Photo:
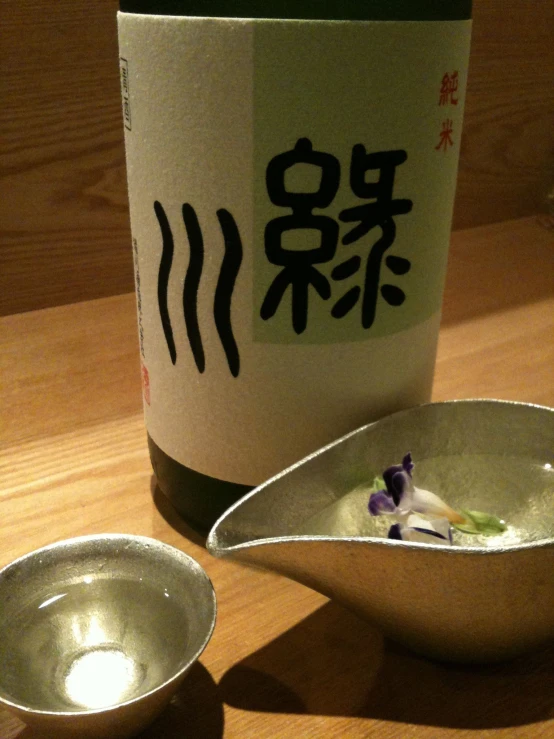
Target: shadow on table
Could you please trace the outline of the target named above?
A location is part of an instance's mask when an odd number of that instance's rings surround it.
[[[223,704],[219,689],[207,669],[200,663],[196,663],[190,671],[177,694],[173,698],[170,704],[154,723],[147,729],[139,735],[137,739],[183,739],[183,737],[200,737],[207,739],[219,739],[223,736],[224,722]]]
[[[464,666],[435,663],[416,656],[396,645],[387,643],[369,626],[334,603],[329,603],[275,640],[230,669],[219,683],[224,702],[241,709],[262,712],[302,713],[313,715],[350,716],[415,724],[472,729],[497,728],[524,725],[547,719],[553,715],[554,648],[503,665],[485,666]]]
[[[186,737],[202,737],[202,739],[219,739],[223,736],[224,722],[223,705],[219,689],[207,669],[197,662],[193,667],[169,705],[150,727],[138,735],[137,739],[182,739]],[[52,735],[42,733],[21,724],[22,731],[15,735],[18,739],[55,739]]]

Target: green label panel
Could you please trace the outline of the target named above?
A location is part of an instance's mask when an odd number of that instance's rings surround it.
[[[462,124],[470,30],[470,22],[414,23],[283,23],[257,22],[254,33],[254,256],[253,332],[256,343],[317,344],[352,342],[395,333],[423,322],[440,308],[445,274]]]

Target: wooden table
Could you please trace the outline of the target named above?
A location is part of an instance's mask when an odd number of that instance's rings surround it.
[[[213,559],[155,488],[148,457],[141,409],[134,295],[125,295],[7,317],[0,321],[2,407],[0,445],[1,494],[0,567],[26,552],[53,541],[86,533],[125,532],[151,536],[183,549],[203,565],[214,583],[219,605],[218,623],[212,640],[171,706],[144,735],[144,739],[170,739],[183,737],[359,737],[435,739],[480,738],[524,739],[554,737],[554,653],[551,648],[502,666],[472,668],[430,663],[384,641],[372,628],[309,589],[279,576],[247,570],[233,563]],[[454,233],[433,398],[495,397],[554,405],[554,233],[548,220],[526,219]],[[37,739],[39,735],[0,709],[0,739]]]

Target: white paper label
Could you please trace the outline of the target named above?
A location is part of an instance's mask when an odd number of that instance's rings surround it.
[[[119,13],[120,62],[147,426],[154,441],[170,456],[190,468],[221,479],[253,485],[342,434],[384,414],[430,399],[459,154],[471,21],[415,22],[282,21],[145,16]]]

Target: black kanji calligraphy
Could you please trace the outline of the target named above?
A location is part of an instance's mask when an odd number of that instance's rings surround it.
[[[269,163],[266,173],[267,191],[272,204],[291,209],[292,213],[269,220],[265,229],[264,240],[266,257],[270,263],[282,268],[270,284],[261,306],[260,317],[266,321],[273,317],[280,307],[290,286],[292,327],[298,335],[307,329],[310,287],[322,300],[330,300],[333,282],[340,283],[360,273],[365,264],[363,283],[350,287],[334,304],[330,312],[335,319],[342,319],[361,303],[361,324],[364,329],[370,328],[375,320],[379,294],[392,307],[403,305],[406,298],[404,291],[396,285],[381,283],[384,257],[396,239],[396,217],[410,213],[413,207],[412,200],[394,197],[394,187],[397,168],[407,160],[407,151],[400,149],[368,153],[363,143],[353,146],[350,167],[350,187],[352,194],[364,202],[342,210],[337,218],[345,224],[353,224],[342,238],[342,246],[363,245],[363,250],[358,249],[333,266],[328,280],[327,273],[319,265],[333,263],[338,251],[339,222],[329,214],[314,214],[314,209],[326,209],[333,203],[340,186],[341,168],[338,159],[331,154],[315,150],[309,138],[298,139],[294,149],[275,156]],[[285,185],[285,175],[296,165],[308,165],[319,169],[321,174],[318,189],[310,191],[293,191]],[[319,231],[319,246],[315,248],[286,248],[282,241],[286,232],[305,229]],[[411,263],[405,258],[388,255],[384,265],[395,276],[405,275],[411,268]],[[376,228],[381,230],[381,236],[366,247],[364,238]]]
[[[395,217],[412,211],[413,203],[410,199],[394,199],[393,194],[396,169],[408,158],[405,150],[396,150],[368,153],[364,145],[358,144],[353,147],[350,172],[350,185],[352,191],[358,198],[371,201],[342,210],[338,217],[345,223],[357,223],[342,239],[343,245],[347,246],[360,240],[378,226],[381,230],[381,235],[371,247],[366,262],[363,290],[358,284],[351,288],[336,302],[331,311],[333,317],[339,319],[348,314],[361,299],[361,322],[365,329],[371,328],[375,320],[381,275],[382,262],[386,252],[393,245],[396,235]],[[358,255],[353,255],[333,269],[332,279],[341,282],[361,270],[362,258]],[[393,306],[401,305],[405,298],[404,292],[394,285],[383,285],[380,290],[382,297]],[[411,266],[408,260],[396,258],[386,265],[395,274],[405,274]],[[368,182],[365,177],[372,172],[377,172],[377,178]]]
[[[333,155],[314,150],[309,139],[299,139],[293,150],[278,155],[271,160],[266,170],[266,186],[271,202],[280,207],[290,208],[293,213],[273,219],[266,225],[264,239],[266,256],[270,263],[283,268],[270,285],[260,310],[261,319],[267,320],[274,316],[289,286],[291,290],[292,316],[293,329],[299,335],[307,328],[308,314],[309,290],[311,285],[323,300],[328,300],[332,294],[329,281],[314,265],[330,262],[334,258],[338,241],[339,225],[331,216],[313,214],[315,208],[322,209],[328,207],[334,199],[340,184],[340,163]],[[318,189],[312,192],[294,192],[287,189],[285,179],[286,171],[299,164],[306,164],[321,169],[321,178]],[[319,247],[310,249],[287,249],[282,245],[285,232],[302,229],[319,231],[320,235]]]
[[[232,296],[243,258],[242,242],[237,225],[231,213],[224,209],[218,209],[217,216],[224,242],[224,254],[214,296],[213,314],[216,327],[232,376],[237,377],[240,371],[240,357],[231,323],[231,306]],[[201,228],[195,209],[186,202],[182,207],[182,216],[189,243],[189,264],[184,278],[182,299],[183,313],[189,343],[196,366],[200,374],[205,371],[206,363],[197,310],[198,294],[204,263],[204,242]],[[162,327],[171,361],[175,365],[177,361],[177,352],[168,305],[168,289],[175,248],[173,233],[165,211],[161,203],[156,200],[154,208],[162,236],[162,251],[158,274],[158,304]]]

